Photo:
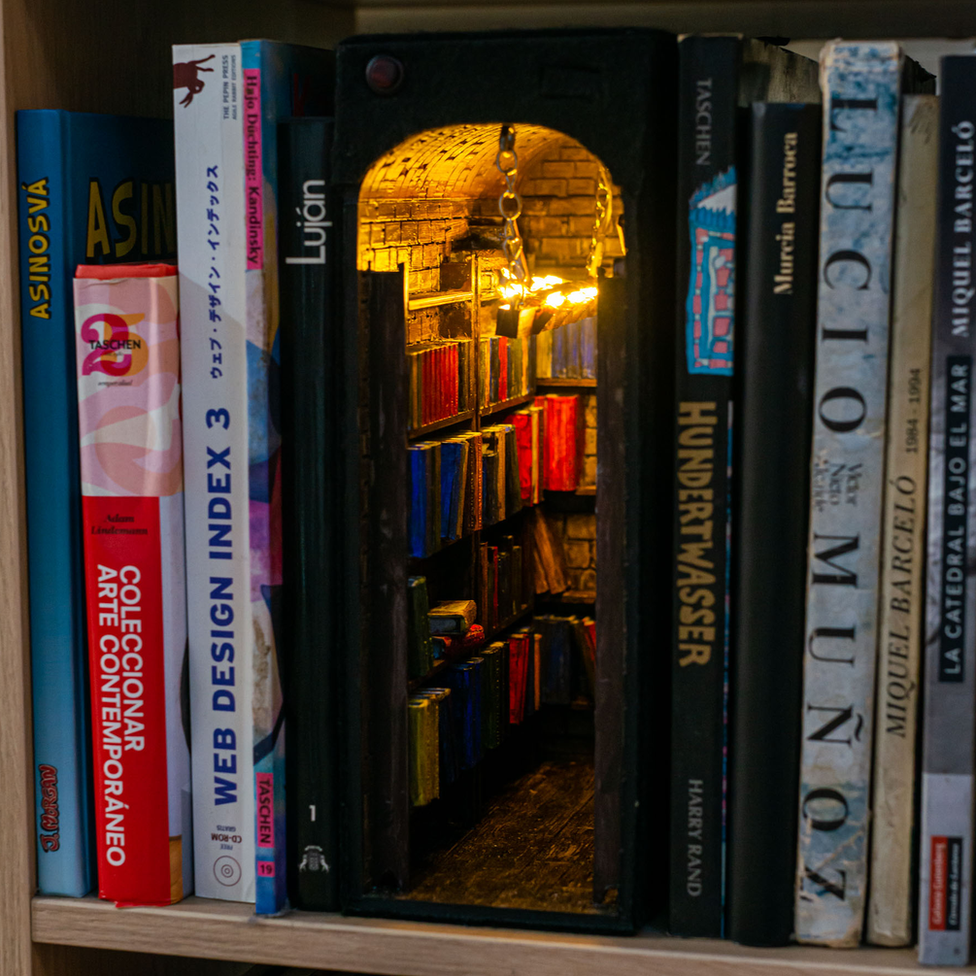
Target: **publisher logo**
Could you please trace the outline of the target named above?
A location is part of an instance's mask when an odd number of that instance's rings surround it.
[[[241,879],[242,874],[240,864],[233,858],[229,856],[222,856],[215,862],[213,871],[216,879],[221,885],[230,887],[236,885]]]
[[[961,837],[933,836],[931,840],[929,907],[929,931],[959,931],[961,924],[961,900],[963,857],[963,842]]]
[[[195,95],[202,91],[205,86],[205,80],[199,77],[201,72],[214,72],[214,67],[202,67],[202,65],[214,58],[214,53],[206,58],[187,62],[175,63],[173,67],[173,86],[175,91],[186,87],[187,93],[179,103],[185,107],[190,105]]]
[[[261,848],[274,848],[274,794],[273,773],[257,773],[255,777],[256,781],[257,827],[257,846]]]
[[[80,331],[81,339],[90,349],[83,362],[81,372],[84,377],[98,372],[114,377],[128,376],[140,372],[148,363],[148,351],[141,336],[129,330],[143,320],[144,316],[138,313],[123,315],[105,312],[99,312],[87,318],[82,325]]]
[[[41,764],[38,768],[40,781],[41,799],[41,806],[39,842],[43,851],[47,853],[60,850],[59,834],[58,780],[56,767],[46,764]]]

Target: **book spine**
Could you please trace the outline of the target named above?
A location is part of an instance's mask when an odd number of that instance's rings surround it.
[[[287,906],[285,827],[285,727],[279,656],[280,651],[282,570],[280,384],[276,381],[280,371],[278,254],[277,241],[282,222],[278,220],[277,119],[293,110],[293,89],[296,84],[318,85],[318,79],[303,78],[300,69],[282,70],[292,57],[290,46],[264,41],[248,41],[241,43],[246,240],[245,294],[247,330],[246,382],[248,402],[249,469],[250,621],[252,632],[253,715],[256,882],[256,914],[277,914]]]
[[[284,457],[285,518],[284,557],[286,614],[291,631],[283,645],[286,719],[290,746],[287,757],[287,877],[293,905],[309,911],[338,910],[337,735],[337,635],[330,595],[335,588],[334,566],[326,554],[333,552],[334,529],[321,513],[332,511],[337,503],[330,464],[336,448],[331,371],[337,356],[334,344],[335,207],[329,190],[332,121],[312,118],[279,124],[279,177],[281,213],[300,215],[300,219],[280,221],[279,268],[284,386],[292,392],[284,400],[285,436],[294,446]]]
[[[204,897],[251,902],[255,897],[253,728],[252,724],[253,648],[248,480],[249,434],[245,292],[246,244],[243,141],[243,79],[239,44],[174,46],[174,71],[196,71],[197,81],[184,96],[182,87],[174,92],[178,234],[182,310],[183,430],[185,454],[188,605],[194,784],[194,857],[197,893]]]
[[[18,194],[21,282],[23,409],[31,653],[35,805],[37,836],[37,881],[39,893],[80,897],[92,889],[93,869],[85,601],[80,488],[74,321],[67,250],[67,180],[60,114],[52,112],[18,112],[17,117]]]
[[[973,256],[976,245],[970,196],[976,134],[976,62],[967,57],[945,57],[942,62],[932,338],[927,539],[926,642],[924,685],[919,904],[919,959],[924,964],[964,965],[969,961],[973,836],[973,791],[976,676],[976,454],[976,398],[972,394],[974,357],[973,288]]]
[[[721,936],[724,900],[726,680],[728,656],[728,565],[730,445],[737,192],[736,123],[740,41],[731,37],[688,37],[679,42],[678,179],[678,294],[686,299],[678,308],[676,390],[673,629],[672,634],[672,697],[670,931],[685,936]]]
[[[895,180],[902,60],[897,43],[828,43],[820,63],[824,98],[816,371],[814,391],[810,526],[805,642],[796,917],[798,941],[852,947],[860,942],[865,907],[874,685],[878,635],[879,566],[884,476],[884,442],[887,388],[891,261],[896,191]]]
[[[732,557],[735,607],[731,685],[730,800],[728,928],[732,940],[751,945],[784,945],[792,936],[796,849],[797,784],[799,772],[799,714],[802,697],[802,660],[799,654],[783,656],[782,647],[802,647],[804,629],[811,399],[815,328],[820,147],[820,109],[815,105],[756,103],[752,108],[744,321],[741,327],[737,382],[735,520],[737,528]]]
[[[186,652],[186,628],[177,282],[174,267],[168,277],[76,278],[74,285],[81,463],[91,682],[96,838],[100,897],[124,904],[170,905],[192,892],[190,758],[182,684]]]
[[[882,551],[871,857],[867,929],[867,940],[878,945],[902,946],[911,944],[913,929],[913,862],[916,732],[920,660],[923,641],[924,537],[928,451],[929,385],[937,171],[938,100],[933,95],[908,95],[903,100],[899,154],[898,201],[893,288]]]

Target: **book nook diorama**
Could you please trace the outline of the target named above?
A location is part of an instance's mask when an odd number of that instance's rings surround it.
[[[341,194],[343,243],[345,504],[337,506],[350,573],[341,640],[361,650],[348,678],[350,757],[345,877],[347,906],[365,913],[602,929],[632,929],[638,907],[658,893],[639,891],[638,842],[655,828],[637,784],[654,782],[654,726],[665,713],[649,680],[647,626],[667,590],[653,580],[663,520],[648,517],[666,496],[667,470],[648,471],[641,460],[668,443],[667,408],[673,346],[667,326],[674,281],[673,253],[652,230],[673,225],[673,201],[665,196],[674,140],[674,47],[654,31],[364,38],[339,50],[334,182]]]

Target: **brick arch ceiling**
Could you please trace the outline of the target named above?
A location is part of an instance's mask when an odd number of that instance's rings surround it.
[[[473,199],[500,193],[504,180],[495,166],[501,124],[480,123],[426,130],[406,140],[374,163],[362,183],[360,199]],[[534,159],[538,158],[553,140],[564,141],[567,137],[556,131],[542,126],[514,123],[519,176],[525,173]]]

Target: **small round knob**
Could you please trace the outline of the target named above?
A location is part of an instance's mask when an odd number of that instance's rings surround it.
[[[402,63],[397,59],[388,55],[376,55],[368,63],[366,69],[366,81],[369,88],[377,94],[388,95],[395,93],[400,87],[403,81],[404,71]]]

